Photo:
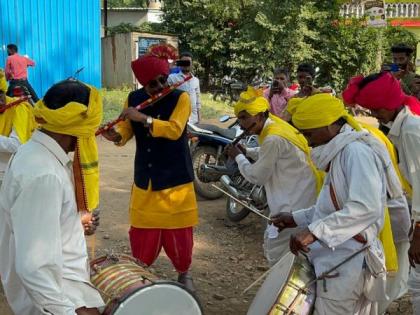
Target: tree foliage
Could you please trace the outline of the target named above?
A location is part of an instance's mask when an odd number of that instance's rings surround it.
[[[249,80],[257,72],[269,74],[275,66],[286,66],[293,72],[300,62],[310,62],[319,68],[318,84],[330,84],[337,89],[343,88],[349,77],[359,73],[367,73],[378,70],[382,62],[389,57],[389,47],[398,42],[405,42],[414,46],[415,40],[414,35],[403,29],[388,27],[379,29],[363,26],[358,20],[344,21],[339,16],[339,3],[331,0],[281,0],[190,0],[186,1],[174,0],[166,0],[163,8],[164,16],[163,31],[179,35],[181,50],[189,50],[194,54],[199,74],[207,83],[211,76],[220,77],[233,71],[243,80]]]

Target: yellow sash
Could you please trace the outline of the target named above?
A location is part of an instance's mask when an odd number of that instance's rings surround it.
[[[281,137],[287,140],[296,146],[305,153],[306,159],[307,157],[307,162],[311,169],[316,179],[316,183],[317,193],[321,190],[324,178],[324,172],[318,170],[312,161],[310,155],[310,148],[304,136],[297,130],[292,126],[286,122],[270,114],[270,118],[273,122],[264,128],[259,136],[259,143],[262,144],[265,138],[270,135],[276,135]]]

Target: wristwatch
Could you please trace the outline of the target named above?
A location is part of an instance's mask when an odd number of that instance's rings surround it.
[[[153,122],[153,118],[151,116],[147,116],[146,121],[144,124],[144,126],[148,128],[149,127],[151,126]]]

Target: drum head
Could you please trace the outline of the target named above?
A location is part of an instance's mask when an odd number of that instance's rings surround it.
[[[255,315],[268,314],[275,303],[280,293],[288,279],[295,260],[295,256],[290,252],[289,252],[279,260],[272,268],[266,279],[258,291],[246,315]]]
[[[122,301],[112,314],[115,315],[197,315],[202,315],[202,311],[201,306],[195,297],[181,285],[176,282],[162,281],[158,281],[150,285],[141,288],[131,294]]]

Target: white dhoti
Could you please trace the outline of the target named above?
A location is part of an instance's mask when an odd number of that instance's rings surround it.
[[[360,276],[359,281],[354,290],[349,297],[345,300],[334,300],[321,297],[317,297],[315,301],[315,306],[314,315],[378,315],[378,303],[370,301],[365,297],[364,292],[366,277],[367,272],[365,270]]]
[[[409,241],[402,241],[404,242],[395,243],[398,257],[398,271],[395,275],[387,277],[386,286],[386,293],[389,299],[385,301],[380,301],[379,306],[379,314],[383,314],[387,309],[392,302],[407,293],[408,287],[409,270],[408,251],[410,245]]]
[[[409,291],[411,294],[412,298],[413,310],[415,315],[420,315],[420,265],[416,265],[416,268],[411,268],[409,276],[408,285]]]

